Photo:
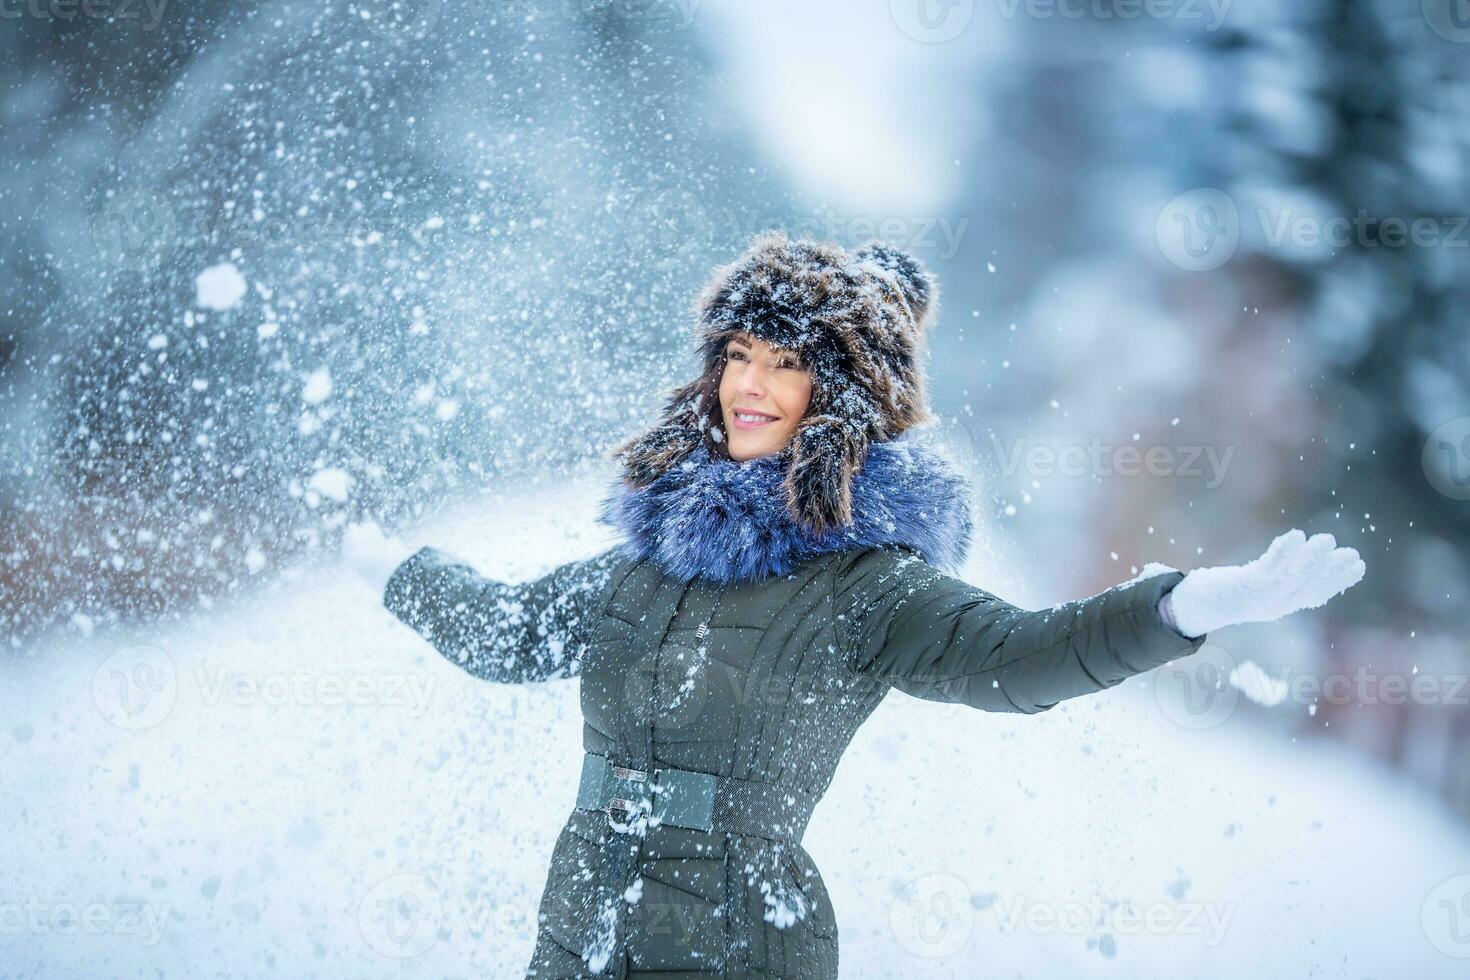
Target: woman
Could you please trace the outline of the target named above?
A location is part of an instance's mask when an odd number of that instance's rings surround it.
[[[838,930],[822,879],[801,843],[803,830],[853,735],[892,686],[917,697],[997,711],[1037,713],[1196,651],[1210,629],[1317,606],[1362,578],[1363,562],[1324,534],[1287,533],[1248,566],[1157,573],[1055,609],[1026,612],[952,576],[965,557],[972,531],[965,480],[909,430],[929,420],[921,369],[922,339],[938,307],[935,281],[913,257],[875,242],[855,251],[772,232],[758,236],[744,256],[717,271],[696,301],[701,375],[674,393],[656,426],[615,451],[624,469],[601,513],[626,538],[617,547],[519,586],[490,581],[438,549],[425,547],[406,559],[374,527],[351,530],[348,551],[382,583],[386,607],[467,671],[490,681],[522,683],[580,675],[586,753],[577,802],[554,846],[529,976],[837,976]]]

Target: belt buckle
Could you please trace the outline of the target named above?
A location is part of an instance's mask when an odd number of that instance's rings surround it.
[[[713,829],[713,806],[715,794],[716,776],[673,769],[674,779],[666,783],[661,777],[670,769],[656,768],[654,772],[652,814],[661,823],[708,832]]]
[[[611,817],[615,810],[624,812],[630,816],[639,812],[641,808],[640,802],[630,796],[613,796],[600,809],[605,812]],[[609,764],[609,772],[612,778],[619,783],[628,784],[646,783],[649,775],[644,771]]]

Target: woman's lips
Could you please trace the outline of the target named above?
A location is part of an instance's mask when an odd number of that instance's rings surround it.
[[[747,413],[742,410],[732,411],[732,423],[736,428],[748,430],[759,428],[778,420],[776,418],[756,412]]]

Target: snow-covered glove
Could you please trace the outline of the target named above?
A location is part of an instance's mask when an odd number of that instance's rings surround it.
[[[1298,610],[1315,608],[1359,582],[1367,569],[1354,548],[1337,546],[1333,535],[1321,532],[1309,538],[1297,528],[1276,537],[1261,557],[1243,565],[1199,568],[1191,571],[1160,601],[1160,612],[1164,619],[1187,637],[1196,638],[1218,628],[1239,623],[1273,621]]]
[[[365,522],[349,524],[343,533],[342,552],[345,562],[358,578],[378,595],[382,595],[393,572],[401,562],[412,554],[413,550],[394,537],[386,536],[377,523],[370,520]]]

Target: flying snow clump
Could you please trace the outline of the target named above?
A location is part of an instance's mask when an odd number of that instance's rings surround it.
[[[234,308],[246,294],[246,281],[237,267],[231,261],[205,268],[196,278],[196,305],[205,309],[216,311],[224,311]]]

